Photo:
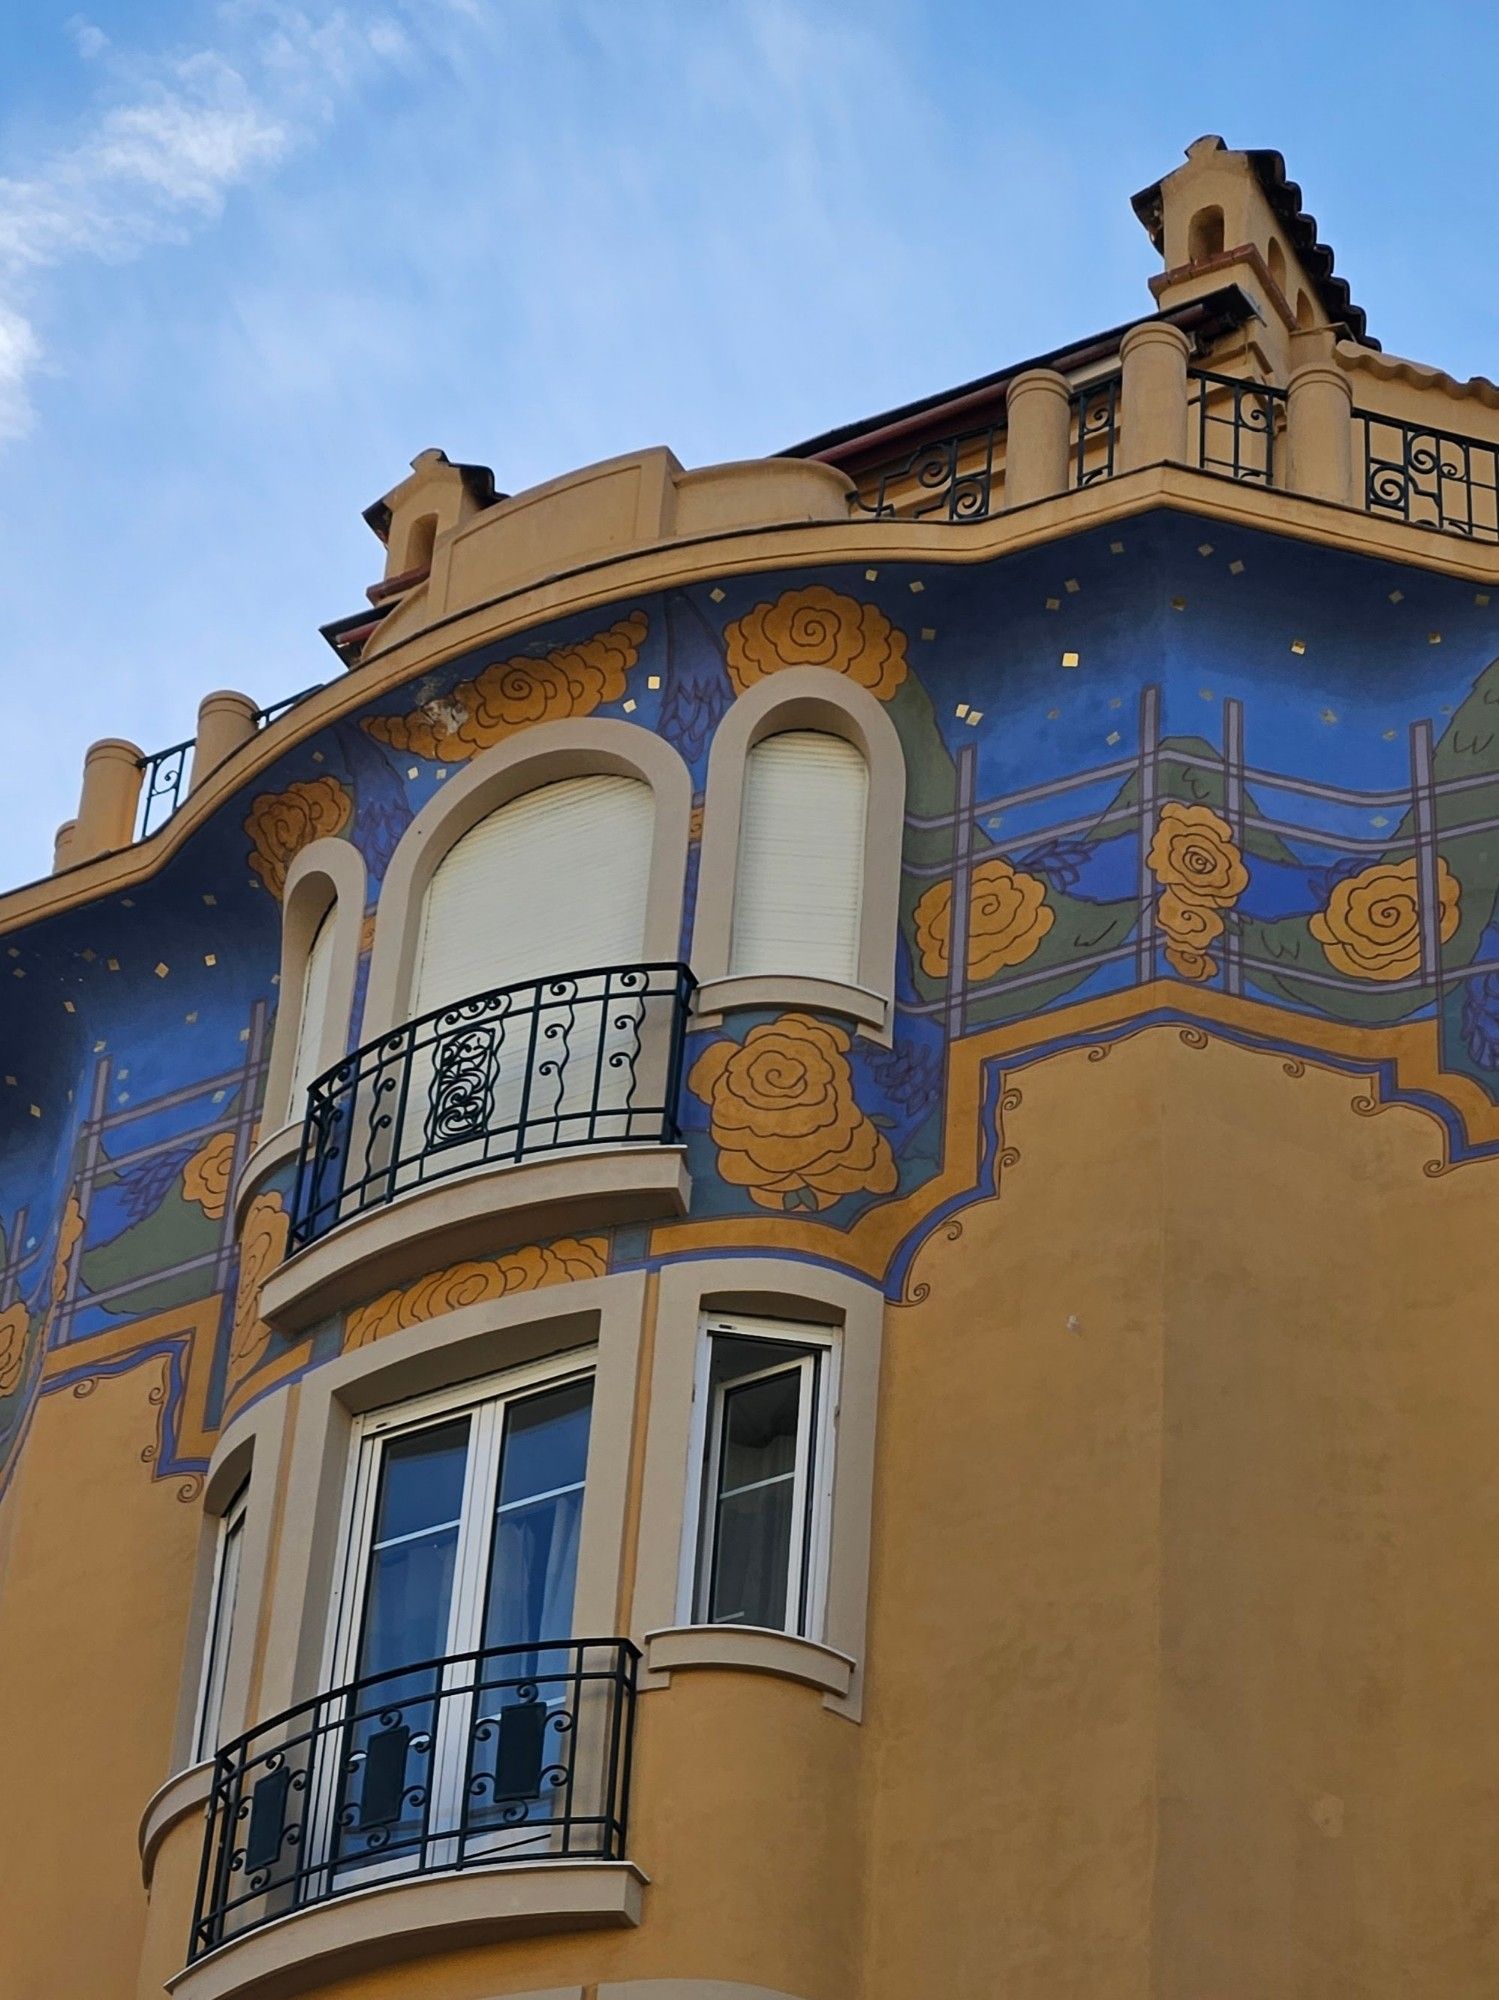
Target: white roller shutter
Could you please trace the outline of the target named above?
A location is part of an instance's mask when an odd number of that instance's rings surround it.
[[[434,872],[426,897],[409,1015],[413,1017],[492,988],[593,968],[639,963],[643,954],[645,910],[653,826],[653,799],[649,785],[623,776],[593,776],[543,786],[489,815],[458,841]]]
[[[857,984],[869,773],[861,753],[845,740],[822,732],[792,731],[767,737],[753,747],[746,764],[733,911],[730,974],[793,974]]]
[[[294,1118],[300,1118],[305,1107],[305,1093],[320,1070],[319,1055],[327,1009],[333,954],[335,905],[330,905],[313,937],[304,969],[298,1031],[291,1083],[291,1111]]]

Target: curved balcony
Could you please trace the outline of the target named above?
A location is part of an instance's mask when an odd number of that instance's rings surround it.
[[[215,1762],[188,1964],[271,1922],[346,1894],[432,1874],[519,1864],[624,1861],[638,1652],[627,1639],[607,1639],[500,1648],[436,1659],[350,1683],[266,1722],[221,1749]]]
[[[290,1237],[293,1252],[314,1243],[339,1225],[449,1176],[587,1149],[676,1145],[684,1034],[695,981],[683,964],[601,968],[483,992],[421,1016],[350,1055],[311,1085],[297,1168]]]

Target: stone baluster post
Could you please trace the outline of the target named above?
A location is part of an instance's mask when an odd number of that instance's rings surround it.
[[[1334,363],[1320,360],[1299,368],[1291,375],[1287,393],[1287,485],[1291,491],[1327,501],[1350,505],[1353,500],[1353,446],[1352,387],[1347,374]]]
[[[1187,362],[1191,346],[1186,335],[1167,322],[1141,323],[1129,329],[1121,343],[1122,380],[1121,385],[1119,471],[1124,472],[1164,462],[1186,463],[1188,458]]]
[[[1069,386],[1065,377],[1054,371],[1039,368],[1022,373],[1007,387],[1004,504],[1007,510],[1067,491],[1070,426]]]
[[[77,822],[74,818],[65,821],[58,827],[54,842],[52,873],[56,874],[73,865],[77,857],[74,850]]]
[[[132,743],[122,739],[104,739],[94,743],[86,753],[79,809],[73,832],[70,859],[76,863],[131,845],[142,781],[142,752]]]
[[[206,777],[236,749],[253,738],[257,731],[258,705],[248,696],[234,691],[220,690],[207,695],[200,704],[188,791],[196,790]]]

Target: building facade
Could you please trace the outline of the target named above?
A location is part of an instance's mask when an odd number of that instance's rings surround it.
[[[328,627],[330,680],[288,702],[209,694],[190,745],[95,744],[50,877],[0,895],[0,1713],[5,1719],[0,1991],[16,2000],[927,2000],[1453,2000],[1495,1990],[1499,1413],[1490,1256],[1499,1164],[1499,389],[1381,353],[1278,157],[1203,140],[1135,205],[1162,263],[1139,322],[756,462],[692,470],[651,449],[512,495],[433,450],[367,516],[386,553],[367,608]]]

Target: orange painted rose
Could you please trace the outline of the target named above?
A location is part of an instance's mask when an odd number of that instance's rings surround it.
[[[279,793],[260,794],[253,802],[243,826],[251,841],[249,867],[270,893],[279,898],[284,890],[287,871],[296,854],[314,839],[337,834],[347,825],[352,813],[352,797],[337,778],[327,775],[315,779],[295,782]]]
[[[212,1135],[192,1156],[183,1167],[182,1182],[184,1197],[201,1207],[205,1215],[212,1219],[221,1219],[225,1213],[234,1148],[234,1134],[226,1131]]]
[[[74,1250],[83,1234],[84,1224],[82,1211],[76,1191],[70,1191],[65,1207],[54,1258],[51,1280],[50,1303],[54,1315],[67,1292],[70,1266]]]
[[[271,1331],[259,1312],[260,1291],[265,1278],[284,1260],[290,1222],[280,1194],[273,1191],[257,1195],[249,1206],[240,1240],[239,1267],[229,1348],[232,1379],[239,1381],[259,1362],[269,1342]]]
[[[1380,862],[1336,883],[1325,908],[1308,919],[1311,935],[1321,943],[1331,965],[1353,978],[1387,982],[1418,974],[1422,961],[1415,857],[1397,863]],[[1437,858],[1438,932],[1443,944],[1451,939],[1460,921],[1460,884],[1441,857]]]
[[[388,1334],[473,1304],[565,1282],[604,1275],[607,1270],[607,1241],[597,1238],[562,1238],[543,1246],[524,1246],[492,1259],[461,1262],[425,1276],[411,1285],[389,1291],[350,1312],[346,1326],[345,1347],[358,1349]]]
[[[1169,801],[1162,807],[1146,862],[1162,888],[1157,904],[1157,916],[1164,936],[1166,961],[1183,977],[1196,982],[1210,979],[1217,968],[1209,949],[1225,932],[1224,913],[1248,886],[1248,872],[1229,825],[1210,808]]]
[[[1000,857],[978,863],[970,879],[967,975],[970,982],[985,979],[1004,968],[1021,964],[1035,952],[1054,924],[1054,914],[1046,901],[1046,886],[1039,878],[1020,872]],[[913,913],[919,962],[930,978],[946,977],[949,969],[953,882],[945,880],[926,889]]]
[[[784,592],[773,602],[762,602],[725,628],[727,670],[737,693],[742,693],[764,677],[787,667],[812,665],[843,673],[884,700],[890,699],[907,676],[906,636],[876,607],[817,584]]]
[[[1217,968],[1208,948],[1224,933],[1225,921],[1219,910],[1209,904],[1194,902],[1174,889],[1166,889],[1158,900],[1158,916],[1166,939],[1165,954],[1167,961],[1182,977],[1194,981],[1210,980]]]
[[[0,1312],[0,1397],[8,1397],[18,1387],[23,1371],[30,1328],[30,1316],[24,1304],[17,1301]]]
[[[1176,890],[1183,900],[1220,909],[1230,907],[1248,886],[1248,872],[1228,824],[1210,808],[1169,801],[1162,806],[1147,860],[1151,871],[1164,888]]]
[[[394,748],[445,763],[463,762],[516,730],[544,721],[587,715],[626,694],[628,671],[635,663],[649,626],[645,613],[637,610],[605,631],[537,657],[521,654],[489,664],[475,678],[459,683],[447,697],[426,703],[404,715],[370,717],[362,725],[370,735]]]
[[[1202,954],[1223,935],[1226,920],[1220,910],[1211,905],[1193,901],[1173,889],[1166,889],[1158,899],[1157,910],[1161,927],[1172,943],[1182,950]]]
[[[854,1191],[888,1195],[899,1179],[888,1141],[856,1103],[848,1058],[849,1038],[845,1031],[795,1012],[751,1029],[741,1046],[725,1039],[711,1045],[697,1061],[688,1080],[691,1090],[710,1107],[710,1129],[723,1179],[746,1189],[757,1204],[774,1210],[808,1206],[821,1210]]]
[[[1217,970],[1216,962],[1210,954],[1177,944],[1168,938],[1164,950],[1167,961],[1180,976],[1191,981],[1204,981],[1212,978]]]

